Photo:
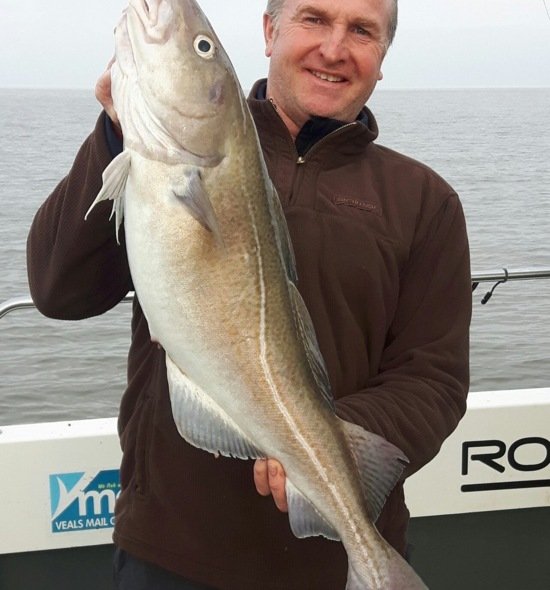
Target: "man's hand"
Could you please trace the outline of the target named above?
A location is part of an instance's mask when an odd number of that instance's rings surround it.
[[[105,71],[98,80],[95,87],[95,94],[96,98],[100,103],[113,123],[118,129],[120,132],[120,123],[116,112],[114,108],[111,91],[111,68],[116,59],[113,57],[108,64]]]
[[[259,459],[255,461],[254,470],[254,480],[257,491],[263,496],[267,496],[272,495],[278,509],[283,512],[288,512],[288,506],[285,487],[286,477],[283,466],[276,460],[272,459]]]

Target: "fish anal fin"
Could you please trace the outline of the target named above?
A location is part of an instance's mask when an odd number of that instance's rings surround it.
[[[216,214],[210,198],[204,186],[199,168],[193,168],[181,186],[177,186],[173,188],[174,195],[187,211],[203,228],[212,233],[217,244],[222,247],[224,244]]]
[[[173,417],[178,430],[181,436],[192,445],[214,454],[243,459],[252,459],[263,458],[264,456],[228,415],[199,387],[185,376],[167,354],[166,358],[167,372]]]
[[[286,489],[290,526],[294,535],[299,538],[303,538],[313,536],[322,536],[328,539],[339,541],[340,539],[338,534],[334,529],[318,511],[312,503],[293,485],[287,477],[286,482]]]
[[[402,451],[382,437],[367,431],[361,427],[352,423],[341,420],[347,441],[357,465],[369,516],[373,522],[377,520],[388,496],[400,478],[408,460]]]
[[[85,219],[87,219],[91,211],[99,202],[107,200],[113,200],[113,207],[110,219],[115,216],[117,242],[119,243],[119,229],[124,217],[124,196],[128,177],[131,165],[131,157],[128,151],[125,150],[114,159],[104,171],[102,177],[103,183],[102,188],[85,215]]]

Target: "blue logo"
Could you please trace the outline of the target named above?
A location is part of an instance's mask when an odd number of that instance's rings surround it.
[[[54,474],[49,476],[50,487],[52,533],[57,533],[112,528],[114,524],[114,512],[115,502],[120,492],[119,469],[102,471],[94,473],[80,472],[76,473]]]

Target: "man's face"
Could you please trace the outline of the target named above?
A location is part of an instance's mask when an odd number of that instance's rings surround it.
[[[391,5],[391,0],[285,0],[276,28],[270,17],[264,15],[264,31],[266,42],[266,54],[270,59],[267,94],[277,106],[279,112],[294,137],[311,115],[334,118],[348,122],[355,119],[382,76],[380,69],[385,52]]]

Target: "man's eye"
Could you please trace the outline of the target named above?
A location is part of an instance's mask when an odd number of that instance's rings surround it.
[[[371,35],[370,31],[362,27],[358,26],[356,27],[355,28],[355,33],[361,36],[371,36]]]
[[[310,16],[308,16],[304,18],[304,21],[309,24],[321,24],[321,22],[322,22],[320,17]]]

